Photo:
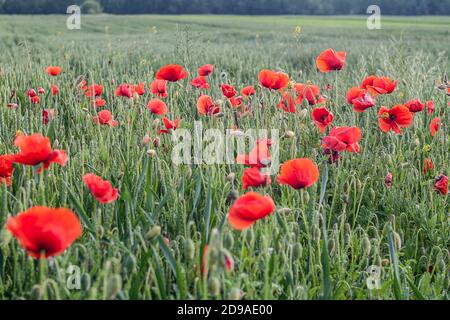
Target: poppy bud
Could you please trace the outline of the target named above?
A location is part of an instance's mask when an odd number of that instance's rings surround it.
[[[303,109],[299,112],[299,118],[302,119],[303,119],[307,116],[308,110],[305,108]]]
[[[234,260],[231,254],[228,250],[224,249],[222,249],[223,259],[220,260],[222,269],[223,269],[229,272],[234,270]]]
[[[229,293],[228,298],[230,300],[238,300],[242,299],[243,294],[241,290],[238,288],[232,288]]]
[[[7,231],[5,230],[7,229],[4,229],[0,230],[0,248],[5,248],[9,243],[12,237],[11,233]]]
[[[152,157],[156,157],[157,153],[156,150],[152,149],[150,149],[146,151],[147,154]]]
[[[376,194],[373,188],[370,188],[369,190],[369,194],[371,201],[375,201],[376,197]]]
[[[301,190],[301,191],[303,194],[303,198],[305,203],[309,203],[310,199],[310,197],[308,191],[304,190]]]
[[[290,208],[284,207],[286,208],[281,208],[277,210],[279,214],[284,214],[282,215],[290,213],[292,210]]]
[[[321,232],[319,227],[318,226],[314,226],[313,231],[313,233],[312,237],[315,242],[319,242],[321,237]]]
[[[120,275],[117,274],[110,276],[106,284],[106,286],[105,291],[107,300],[108,299],[114,299],[117,294],[121,291],[122,287],[122,279]]]
[[[43,290],[41,286],[39,285],[34,285],[31,290],[30,295],[31,299],[34,300],[41,300],[43,296]]]
[[[86,113],[89,113],[89,109],[87,108],[82,108],[82,111]]]
[[[226,180],[229,182],[233,182],[235,178],[235,174],[236,173],[232,172],[230,173],[226,176]]]
[[[224,100],[219,99],[217,100],[213,103],[217,106],[218,106],[222,105],[223,101]]]
[[[148,144],[151,140],[151,138],[147,135],[145,135],[142,140],[142,144],[144,145]]]
[[[293,260],[297,260],[298,259],[302,256],[303,250],[303,248],[301,244],[297,242],[292,247],[292,256]]]
[[[84,291],[86,291],[90,289],[91,285],[91,278],[89,274],[88,273],[84,273],[81,277],[80,281],[81,285],[81,289]]]
[[[344,234],[345,242],[348,243],[350,241],[351,237],[351,227],[349,223],[345,223],[344,228]]]
[[[231,190],[227,196],[226,199],[226,203],[231,203],[235,201],[238,197],[239,195],[237,191],[235,190]]]
[[[396,232],[394,230],[393,234],[394,238],[397,248],[398,249],[400,249],[402,245],[402,241],[400,235]]]
[[[254,237],[253,228],[252,230],[251,228],[246,230],[245,235],[247,242],[251,244],[252,243],[254,242]]]
[[[390,260],[386,258],[381,260],[381,264],[384,266],[388,266],[390,264]]]
[[[293,131],[289,130],[287,130],[284,135],[286,138],[290,139],[295,137],[295,133]]]
[[[154,129],[159,127],[160,125],[160,120],[161,119],[157,118],[153,120],[152,124],[152,128],[154,128]]]
[[[223,241],[224,247],[225,247],[230,250],[231,250],[234,244],[234,238],[232,234],[233,233],[226,233],[224,237],[224,243]]]
[[[146,237],[147,240],[151,241],[153,240],[161,234],[161,227],[157,225],[155,225],[147,232]]]
[[[356,190],[360,193],[362,189],[362,183],[360,179],[356,179]]]
[[[194,242],[190,239],[186,239],[184,242],[184,253],[185,257],[189,260],[191,260],[194,258],[195,252],[195,247]]]
[[[219,295],[220,293],[220,289],[221,287],[219,279],[215,277],[211,277],[208,282],[208,288],[211,295],[214,296],[214,297]]]
[[[100,225],[96,227],[97,231],[96,229],[98,237],[99,238],[103,238],[104,236],[104,227],[101,225]]]
[[[336,246],[335,247],[335,242],[334,238],[330,238],[328,241],[328,251],[330,256],[333,256],[334,255]]]
[[[371,248],[371,244],[369,239],[366,235],[365,237],[363,237],[361,244],[363,251],[364,255],[367,256],[370,254]]]
[[[416,146],[420,146],[420,141],[417,137],[414,141],[414,143]]]
[[[136,258],[133,256],[135,255],[128,255],[125,259],[123,264],[122,265],[122,272],[126,274],[130,274],[131,273],[135,270],[136,266]]]

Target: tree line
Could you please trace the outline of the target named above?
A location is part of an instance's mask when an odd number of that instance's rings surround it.
[[[0,14],[65,14],[68,6],[74,4],[80,5],[84,13],[137,14],[226,14],[249,15],[327,15],[366,14],[367,7],[373,4],[380,6],[382,14],[393,15],[450,15],[450,0],[145,0],[21,0],[0,0]]]

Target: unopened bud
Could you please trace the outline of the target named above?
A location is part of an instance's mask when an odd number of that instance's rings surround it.
[[[152,149],[150,149],[146,151],[147,154],[152,157],[156,157],[157,153],[156,150]]]
[[[293,131],[289,130],[287,130],[284,135],[285,137],[290,139],[295,137],[295,133]]]
[[[184,253],[185,257],[189,260],[191,260],[194,258],[195,254],[195,247],[194,242],[190,239],[186,239],[184,242]]]
[[[106,286],[105,290],[107,299],[114,299],[117,294],[121,291],[122,287],[122,279],[120,275],[117,274],[110,276],[106,284]]]
[[[218,296],[220,293],[220,283],[219,279],[215,277],[211,277],[208,282],[208,287],[209,291],[212,296]]]
[[[146,237],[147,240],[151,241],[153,240],[161,234],[161,227],[157,225],[155,225],[147,232]]]
[[[233,182],[235,178],[235,176],[236,176],[234,172],[229,173],[226,177],[226,180],[229,182]]]
[[[238,288],[232,288],[229,293],[228,298],[230,300],[241,300],[243,295],[242,291]]]

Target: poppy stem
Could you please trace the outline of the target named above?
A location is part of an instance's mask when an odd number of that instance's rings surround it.
[[[45,285],[46,267],[46,263],[45,252],[43,249],[40,254],[39,263],[39,280],[40,288],[44,294],[42,297],[45,299],[45,294],[46,290]]]
[[[335,94],[336,104],[337,108],[339,108],[339,104],[338,91],[338,73],[339,72],[335,71]]]

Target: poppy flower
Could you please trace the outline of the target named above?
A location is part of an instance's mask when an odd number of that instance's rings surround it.
[[[392,186],[393,174],[390,172],[388,172],[385,177],[384,179],[384,183],[386,187],[386,188],[390,189]]]
[[[433,169],[433,163],[431,159],[430,158],[426,158],[424,159],[424,163],[423,170],[424,174],[427,174],[428,171],[432,171]]]
[[[57,66],[50,66],[46,68],[46,73],[52,76],[56,76],[60,74],[62,70],[61,67]]]
[[[320,53],[316,60],[316,65],[320,72],[326,73],[331,71],[340,70],[344,67],[346,58],[346,52],[342,51],[338,52],[330,48]]]
[[[88,86],[85,91],[85,96],[88,97],[97,97],[103,94],[103,85],[93,84],[89,86]]]
[[[252,85],[248,86],[247,86],[241,89],[241,93],[244,97],[248,97],[254,95],[255,95],[256,92],[254,86],[250,86]]]
[[[41,94],[45,94],[45,90],[41,87],[38,87],[38,93]]]
[[[236,164],[242,164],[247,165],[253,167],[261,168],[266,167],[270,164],[271,159],[269,147],[270,148],[273,142],[269,139],[257,140],[255,145],[248,155],[244,154],[245,155],[238,155],[236,158]]]
[[[129,98],[132,98],[133,96],[134,90],[134,86],[129,84],[121,84],[116,90],[115,92],[115,96],[121,96]]]
[[[144,95],[145,93],[145,85],[144,83],[140,83],[138,84],[133,86],[133,93],[136,93],[138,95]]]
[[[106,104],[106,100],[105,100],[100,97],[96,97],[95,100],[92,101],[92,103],[94,106],[99,108],[105,106]]]
[[[171,132],[171,130],[176,130],[178,127],[180,123],[180,119],[177,119],[172,121],[165,117],[162,119],[164,126],[163,128],[159,130],[158,134],[166,133],[167,134]]]
[[[47,258],[52,256],[56,256],[64,252],[82,233],[82,228],[79,219],[75,213],[68,209],[62,208],[50,208],[43,206],[35,206],[27,210],[18,214],[17,216],[8,218],[6,225],[7,230],[18,240],[20,244],[32,258],[38,259],[43,255]]]
[[[165,98],[168,96],[167,87],[167,80],[161,80],[155,79],[150,85],[150,87],[151,93],[161,98]]]
[[[108,110],[103,110],[98,112],[98,116],[93,117],[93,119],[94,123],[102,125],[109,125],[110,127],[114,127],[118,126],[119,123],[113,119],[111,112]]]
[[[329,131],[329,135],[322,139],[322,146],[324,149],[328,149],[339,152],[346,151],[354,153],[358,153],[360,150],[359,142],[362,136],[360,128],[356,127],[335,127]]]
[[[51,92],[52,96],[54,96],[58,94],[59,93],[59,89],[57,85],[52,85],[51,88]]]
[[[45,125],[47,125],[51,119],[56,117],[56,110],[54,109],[43,109],[41,114],[42,118],[42,123]]]
[[[281,185],[288,185],[295,189],[301,189],[309,187],[317,181],[319,177],[319,171],[317,165],[311,160],[307,158],[299,158],[286,161],[282,164],[280,169],[280,173],[277,177],[277,183]]]
[[[445,196],[446,195],[448,194],[448,177],[442,174],[435,179],[434,188],[436,191]]]
[[[38,171],[38,173],[44,169],[48,169],[51,163],[56,163],[62,166],[65,166],[68,160],[68,156],[66,155],[65,151],[56,149],[52,150],[49,138],[45,137],[38,133],[36,133],[28,136],[20,133],[15,139],[14,143],[20,150],[20,152],[12,156],[13,162],[31,166],[44,165]]]
[[[243,188],[246,190],[250,187],[256,187],[269,185],[271,184],[271,180],[270,176],[265,174],[261,173],[259,169],[255,167],[251,167],[253,168],[248,168],[244,170],[243,174],[242,179]]]
[[[87,173],[82,178],[84,182],[91,192],[94,197],[101,203],[106,204],[110,203],[116,200],[119,194],[118,189],[112,187],[111,183],[92,173]]]
[[[171,81],[172,82],[176,82],[187,77],[188,74],[186,70],[182,66],[174,64],[170,64],[160,68],[156,74],[156,79],[163,80]]]
[[[425,107],[425,106],[421,101],[417,99],[418,100],[411,100],[405,103],[404,105],[407,107],[408,107],[409,111],[414,113],[422,111]]]
[[[314,105],[323,103],[326,101],[324,97],[320,95],[320,89],[318,86],[310,84],[296,83],[294,86],[297,96],[296,100],[296,104],[300,104],[305,100],[307,101],[309,105]]]
[[[168,109],[165,103],[161,100],[157,98],[155,98],[148,102],[147,107],[153,114],[162,115],[164,115],[168,113]]]
[[[226,98],[230,98],[234,97],[237,93],[236,89],[233,86],[225,84],[223,84],[222,83],[221,88],[223,94]]]
[[[366,89],[374,96],[378,95],[379,94],[389,94],[393,92],[396,87],[398,81],[393,81],[389,78],[388,77],[384,77],[368,76],[363,80],[361,84],[361,88]]]
[[[279,90],[285,88],[289,83],[289,77],[286,73],[273,71],[269,70],[261,70],[258,77],[260,82],[263,87],[274,90]]]
[[[32,97],[37,96],[37,95],[36,91],[32,88],[30,88],[29,90],[28,88],[26,95],[27,93],[27,96],[31,98]],[[45,91],[44,92],[45,94]]]
[[[359,88],[360,87],[354,87],[349,89],[347,93],[346,98],[347,103],[353,105],[354,111],[358,112],[362,112],[369,108],[375,106],[376,102],[375,98],[370,95],[367,91],[367,90]]]
[[[282,94],[280,103],[276,106],[280,109],[286,112],[290,113],[294,113],[296,112],[296,108],[295,101],[291,94],[288,92],[286,92]]]
[[[40,104],[40,97],[36,95],[37,96],[30,97],[30,102],[33,104]]]
[[[428,101],[426,102],[427,114],[428,116],[432,114],[430,113],[433,113],[435,109],[435,105],[433,101]]]
[[[378,122],[380,129],[384,132],[388,132],[391,130],[398,134],[401,132],[401,128],[406,128],[410,126],[413,120],[413,115],[406,106],[402,105],[396,105],[390,109],[383,106],[380,109],[378,113]]]
[[[236,97],[233,97],[228,100],[232,107],[235,108],[236,108],[242,104],[242,97],[240,96]]]
[[[323,133],[327,127],[328,126],[330,125],[334,118],[333,114],[326,108],[324,107],[320,107],[318,108],[314,108],[311,113],[312,119],[319,129],[320,133]]]
[[[263,196],[257,193],[253,192],[248,192],[237,199],[232,206],[229,211],[228,215],[228,219],[230,223],[235,229],[239,230],[243,230],[248,228],[252,225],[258,220],[263,218],[273,213],[275,209],[275,204],[270,196]]]
[[[206,64],[198,68],[198,75],[201,76],[209,76],[214,70],[214,66],[211,64]]]
[[[215,104],[210,96],[206,95],[202,95],[198,98],[197,103],[197,111],[202,115],[212,115],[216,114],[220,112],[220,106]]]
[[[199,76],[199,77],[192,79],[190,83],[193,86],[199,89],[204,89],[208,90],[210,87],[206,80],[207,79],[203,76]]]
[[[435,135],[439,129],[440,124],[440,120],[441,121],[439,117],[436,117],[432,119],[430,124],[430,128],[429,128],[431,136],[435,136]]]
[[[6,184],[6,186],[9,186],[14,169],[13,165],[12,156],[10,155],[0,155],[0,184]]]

